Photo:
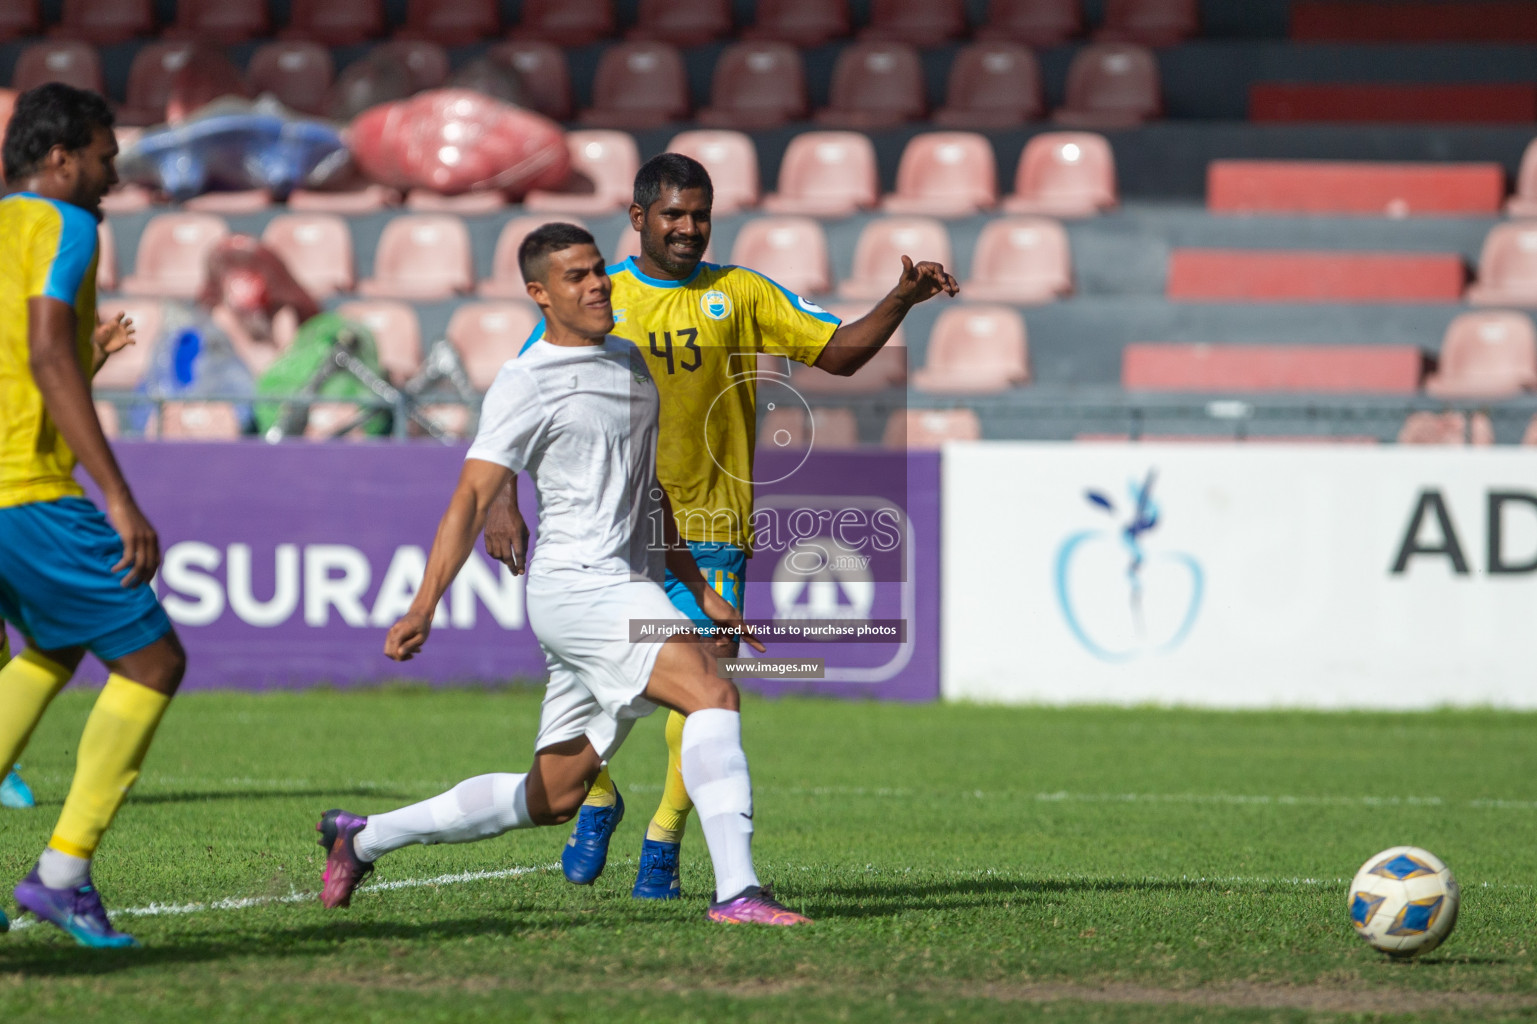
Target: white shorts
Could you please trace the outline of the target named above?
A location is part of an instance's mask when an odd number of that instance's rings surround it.
[[[661,642],[630,642],[631,619],[688,621],[685,615],[674,607],[660,583],[588,574],[575,570],[554,570],[529,579],[527,594],[529,623],[545,654],[549,675],[535,751],[585,735],[605,763],[616,753],[635,721],[655,711],[656,705],[642,697],[661,647]]]

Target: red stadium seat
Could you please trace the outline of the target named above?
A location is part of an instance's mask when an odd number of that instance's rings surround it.
[[[593,85],[593,106],[582,112],[579,119],[583,124],[598,127],[637,129],[657,126],[686,118],[690,109],[687,77],[681,53],[670,44],[653,42],[632,42],[615,45],[605,50],[600,58]]]
[[[1454,302],[1460,299],[1466,274],[1462,259],[1458,254],[1377,252],[1199,249],[1175,249],[1171,252],[1166,297],[1177,301],[1262,302],[1395,302],[1402,303]]]
[[[931,450],[940,448],[944,443],[952,441],[973,441],[982,439],[981,423],[974,411],[962,408],[947,410],[900,410],[892,413],[883,436],[883,444],[886,448]]]
[[[1150,50],[1139,45],[1105,43],[1086,47],[1075,56],[1069,68],[1065,104],[1052,115],[1059,124],[1086,128],[1121,128],[1132,127],[1162,115],[1162,96],[1156,59]]]
[[[915,263],[924,260],[936,261],[949,267],[953,265],[949,233],[941,222],[925,217],[906,216],[882,218],[870,221],[861,232],[856,246],[851,277],[841,282],[838,288],[840,298],[852,300],[877,300],[883,298],[895,285],[902,269],[901,256],[909,256]]]
[[[272,42],[259,47],[253,54],[247,69],[247,80],[255,93],[271,93],[286,106],[301,113],[318,114],[324,110],[327,93],[334,79],[334,67],[329,49],[314,42],[295,40]]]
[[[1123,348],[1122,385],[1124,389],[1202,392],[1341,392],[1387,394],[1411,394],[1418,390],[1423,361],[1419,348],[1412,345],[1232,345],[1133,343]]]
[[[930,333],[924,366],[912,374],[912,385],[919,390],[932,393],[986,393],[1003,391],[1029,383],[1028,348],[1025,322],[1018,312],[1003,306],[961,306],[947,307],[935,321]]]
[[[1068,237],[1061,224],[1053,220],[1036,217],[1014,217],[990,221],[979,235],[972,261],[972,276],[962,287],[962,294],[969,299],[1016,304],[1044,303],[1073,293],[1073,279]]]
[[[1338,83],[1252,82],[1249,88],[1249,120],[1260,122],[1380,122],[1422,124],[1441,123],[1487,124],[1537,121],[1537,84],[1451,83]]]
[[[164,122],[174,80],[191,58],[195,44],[190,41],[176,42],[155,42],[146,44],[138,50],[130,67],[125,104],[118,111],[117,120],[124,125],[139,126],[155,125]]]
[[[39,8],[37,0],[12,0],[0,6],[0,41],[4,41],[36,35],[40,26]]]
[[[566,48],[581,47],[615,35],[616,24],[611,0],[523,0],[520,24],[512,33],[514,39],[538,39]]]
[[[1111,42],[1132,42],[1155,47],[1171,46],[1197,35],[1199,31],[1199,16],[1197,0],[1107,0],[1104,26],[1096,35],[1096,39]]]
[[[115,237],[110,221],[102,220],[98,227],[98,246],[97,289],[98,293],[110,293],[116,290],[118,282],[118,270],[116,254]]]
[[[1025,47],[1009,42],[985,42],[972,45],[958,52],[951,66],[946,106],[935,113],[933,120],[943,127],[978,130],[1011,128],[1042,117],[1044,105],[1040,70],[1034,54]]]
[[[176,20],[165,32],[166,38],[189,39],[207,43],[231,44],[271,35],[271,27],[265,0],[244,0],[238,3],[227,0],[178,0]]]
[[[1017,168],[1014,194],[1004,200],[1003,209],[1011,213],[1035,213],[1061,217],[1090,216],[1118,205],[1114,158],[1107,140],[1098,134],[1075,132],[1052,132],[1034,136],[1025,146]]]
[[[391,219],[385,226],[377,247],[373,277],[358,283],[358,293],[365,296],[424,300],[449,298],[472,290],[475,278],[469,235],[465,224],[458,217],[438,214],[404,214]]]
[[[242,437],[243,431],[239,416],[231,403],[215,401],[170,401],[162,404],[159,411],[156,435],[162,440],[186,440],[190,441],[231,440]]]
[[[134,273],[120,282],[124,294],[181,298],[193,298],[201,291],[207,274],[208,257],[213,247],[229,235],[229,229],[221,218],[206,213],[165,213],[152,217],[146,224],[139,240]]]
[[[19,93],[49,82],[60,82],[99,93],[104,92],[102,69],[97,47],[85,42],[70,40],[57,40],[32,43],[18,56],[12,78],[12,87]]]
[[[770,212],[806,214],[827,217],[848,215],[860,209],[868,209],[877,205],[879,188],[874,147],[868,136],[858,132],[807,132],[794,137],[785,151],[780,167],[777,192],[764,198],[763,207]]]
[[[155,20],[152,0],[64,0],[61,19],[53,34],[64,37],[84,40],[99,45],[118,43],[154,34]]]
[[[487,51],[487,56],[510,63],[517,73],[528,108],[556,120],[569,120],[574,107],[569,67],[564,52],[554,44],[538,40],[524,40],[499,43]]]
[[[1530,217],[1537,216],[1537,139],[1534,139],[1525,149],[1518,171],[1514,193],[1506,205],[1505,212],[1512,217]]]
[[[1497,215],[1504,192],[1504,169],[1497,163],[1404,163],[1292,160],[1214,160],[1208,166],[1208,210],[1225,213],[1292,213],[1323,214],[1346,213],[1394,216],[1432,214]]]
[[[531,232],[549,221],[547,216],[525,216],[511,219],[503,226],[495,246],[490,277],[480,283],[475,291],[479,297],[490,299],[527,299],[525,283],[518,262],[518,250],[524,238]],[[612,253],[604,252],[610,263],[618,262],[616,256]],[[586,226],[573,218],[564,218],[565,222]]]
[[[497,36],[501,33],[500,17],[497,0],[409,0],[406,22],[396,33],[401,38],[427,39],[444,46],[466,45]]]
[[[839,54],[833,70],[829,107],[816,113],[818,123],[864,129],[888,127],[924,117],[927,111],[925,87],[919,55],[911,45],[899,42],[864,42],[845,47]]]
[[[756,22],[742,33],[743,39],[784,42],[801,47],[814,47],[850,35],[851,23],[847,0],[759,0],[755,5]]]
[[[799,51],[786,43],[767,41],[739,44],[725,48],[717,60],[712,79],[711,105],[699,113],[698,119],[702,124],[734,128],[766,128],[807,117],[808,104],[804,67]]]
[[[1044,48],[1056,46],[1081,33],[1083,26],[1080,0],[989,0],[986,19],[976,32],[978,40],[1007,41],[1034,47]]]
[[[1511,397],[1537,388],[1537,333],[1529,316],[1517,312],[1492,311],[1461,314],[1449,325],[1443,340],[1437,372],[1426,380],[1426,391],[1433,396],[1450,399],[1497,399]]]
[[[450,62],[446,50],[436,42],[420,39],[403,38],[380,44],[375,49],[375,53],[383,54],[404,66],[411,80],[411,86],[414,91],[440,88],[447,82],[450,72]]]
[[[886,212],[947,217],[967,216],[996,207],[998,200],[996,160],[991,143],[981,134],[966,132],[934,132],[913,136],[904,149],[899,165],[895,192],[884,199],[882,207]]]
[[[161,302],[153,299],[114,299],[101,301],[97,312],[103,321],[110,320],[123,313],[132,320],[135,331],[135,344],[128,346],[111,356],[91,381],[94,390],[127,391],[136,389],[148,366],[152,352],[163,326],[164,314]]]
[[[172,78],[165,108],[165,120],[170,123],[178,123],[211,102],[226,97],[250,98],[250,89],[240,71],[221,48],[200,43],[195,43],[184,65]]]
[[[919,46],[942,45],[967,33],[964,0],[872,0],[870,25],[859,35],[861,39],[875,41],[897,41]]]
[[[423,363],[420,325],[415,308],[404,302],[388,300],[350,302],[338,306],[336,312],[341,316],[365,327],[373,337],[382,369],[393,382],[402,383],[419,373]]]
[[[1476,281],[1467,289],[1467,301],[1475,305],[1504,305],[1537,306],[1537,220],[1523,220],[1496,225],[1485,238],[1478,265]]]
[[[598,216],[626,209],[632,201],[634,177],[640,166],[638,151],[634,138],[625,132],[602,130],[568,131],[566,141],[572,164],[572,177],[561,190],[533,190],[524,199],[525,210],[538,212]]]
[[[282,34],[288,38],[308,39],[328,46],[354,45],[382,35],[386,26],[382,0],[291,0],[289,28]]]
[[[759,172],[756,149],[751,138],[741,132],[720,130],[696,130],[681,133],[668,142],[668,151],[687,155],[701,163],[709,173],[714,192],[713,213],[717,215],[734,213],[757,206],[760,198]]]
[[[1486,413],[1477,412],[1470,417],[1458,411],[1435,412],[1421,411],[1410,414],[1396,439],[1401,444],[1428,445],[1461,445],[1488,446],[1494,443],[1492,424]]]
[[[296,189],[288,197],[289,210],[314,213],[365,214],[400,205],[402,197],[397,190],[379,185],[367,185],[356,189],[337,191],[324,191]]]
[[[801,296],[822,294],[831,290],[832,281],[826,237],[819,223],[807,217],[763,217],[750,220],[739,231],[732,248],[731,263],[752,269],[772,279],[788,290]]]
[[[539,321],[539,310],[529,302],[468,302],[460,306],[453,315],[446,330],[447,338],[459,354],[471,383],[479,391],[487,390],[504,364],[515,358]]]
[[[640,0],[637,23],[628,35],[630,39],[663,41],[678,47],[689,47],[703,45],[730,35],[733,27],[730,7],[727,0]]]
[[[352,239],[347,223],[339,216],[328,214],[285,214],[273,218],[262,231],[262,242],[280,257],[298,282],[316,299],[323,300],[339,292],[351,292],[355,285],[354,257]]]

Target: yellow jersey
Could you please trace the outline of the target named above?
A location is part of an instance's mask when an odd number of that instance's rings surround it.
[[[28,299],[45,296],[72,305],[77,315],[76,350],[82,367],[88,376],[93,362],[92,337],[96,323],[97,222],[91,214],[71,204],[20,192],[0,200],[0,333],[0,508],[84,495],[73,477],[76,457],[51,421],[29,368]]]
[[[757,355],[782,355],[808,365],[814,363],[840,324],[839,319],[753,270],[701,262],[687,279],[676,281],[647,277],[632,258],[606,269],[612,280],[613,333],[634,343],[645,356],[660,393],[657,476],[671,498],[681,537],[687,541],[729,543],[751,553],[752,483],[757,424]],[[543,337],[543,321],[528,342]]]

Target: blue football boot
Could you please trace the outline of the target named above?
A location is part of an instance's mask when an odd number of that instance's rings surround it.
[[[636,881],[632,890],[632,896],[641,899],[678,899],[681,895],[679,861],[681,843],[668,843],[647,838],[643,844]]]
[[[581,807],[573,830],[562,853],[562,868],[567,881],[578,885],[591,885],[599,878],[605,867],[611,837],[624,816],[624,803],[616,787],[614,804],[607,807],[585,805]]]
[[[0,783],[0,806],[17,809],[26,809],[35,807],[35,797],[29,786],[19,774],[19,765],[16,765]]]

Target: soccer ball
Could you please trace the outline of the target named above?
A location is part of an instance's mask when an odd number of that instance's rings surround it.
[[[1426,850],[1409,846],[1397,846],[1372,856],[1353,878],[1348,896],[1349,915],[1358,935],[1371,946],[1393,957],[1408,958],[1437,948],[1454,929],[1461,897],[1458,884],[1445,864]]]

